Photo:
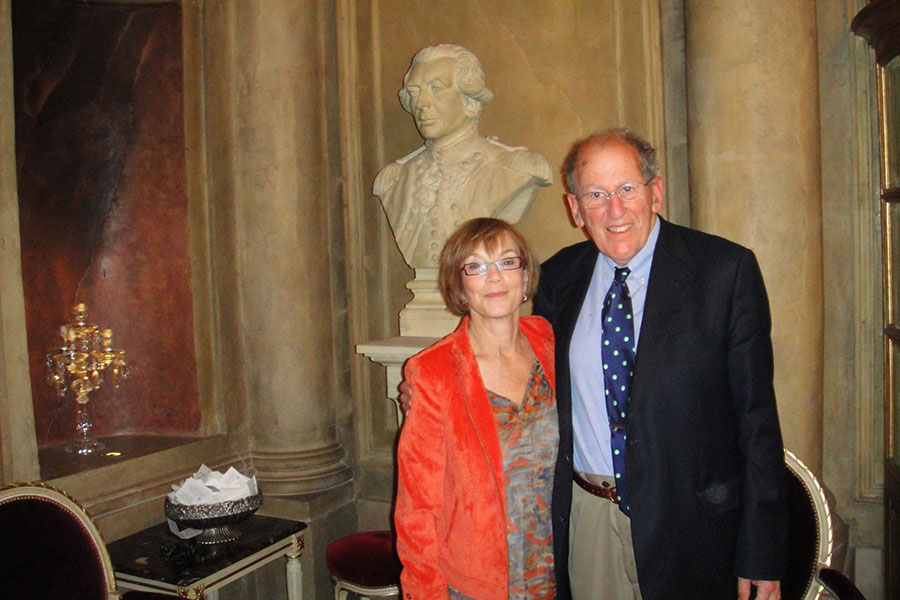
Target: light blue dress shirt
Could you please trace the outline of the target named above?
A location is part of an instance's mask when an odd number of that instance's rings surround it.
[[[601,360],[602,330],[602,307],[607,292],[613,280],[615,263],[605,255],[599,254],[589,288],[576,323],[569,349],[574,439],[574,467],[576,471],[600,475],[613,475],[610,443],[610,432],[605,399],[605,388]],[[635,331],[635,345],[639,344],[639,339],[648,281],[654,253],[659,234],[660,225],[658,217],[644,246],[627,265],[632,270],[626,281],[631,294]]]

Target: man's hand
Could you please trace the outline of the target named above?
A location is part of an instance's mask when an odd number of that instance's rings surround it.
[[[398,386],[399,394],[398,401],[402,410],[404,417],[408,415],[412,405],[412,394],[413,388],[411,384],[404,379]]]
[[[780,585],[780,581],[756,580],[750,580],[738,577],[738,600],[750,600],[751,585],[757,588],[756,600],[781,600]]]

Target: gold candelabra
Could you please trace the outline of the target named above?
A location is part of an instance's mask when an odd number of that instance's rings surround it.
[[[74,393],[77,404],[76,427],[78,438],[67,446],[68,450],[80,455],[87,455],[100,451],[104,444],[91,436],[92,421],[87,408],[90,393],[99,388],[106,382],[118,389],[119,381],[128,376],[128,368],[124,358],[125,351],[112,348],[112,329],[100,330],[96,324],[87,322],[87,311],[84,302],[74,305],[70,322],[60,326],[61,346],[47,355],[48,383],[53,386],[59,397],[64,397],[69,388]]]

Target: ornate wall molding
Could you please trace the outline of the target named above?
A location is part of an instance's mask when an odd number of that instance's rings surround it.
[[[351,0],[342,0],[337,4],[338,50],[343,178],[343,195],[346,212],[347,273],[349,297],[348,316],[350,334],[350,371],[357,464],[364,467],[391,467],[393,458],[392,436],[396,430],[393,404],[384,396],[384,369],[355,352],[356,344],[397,333],[396,315],[389,314],[391,299],[386,282],[390,281],[388,248],[393,239],[376,198],[371,193],[371,181],[364,181],[365,165],[384,161],[383,115],[377,108],[366,118],[362,110],[381,105],[375,100],[380,92],[380,58],[377,23],[371,16],[379,10],[377,0],[368,5]],[[366,160],[366,150],[375,155]],[[363,149],[367,140],[374,145]]]
[[[881,273],[882,269],[880,179],[878,168],[878,135],[876,125],[877,103],[875,79],[870,50],[865,41],[856,36],[850,36],[850,86],[853,120],[852,126],[853,170],[857,193],[854,199],[854,287],[856,291],[855,314],[856,327],[855,402],[857,412],[854,487],[855,498],[862,501],[881,502],[883,495],[883,366]],[[849,0],[847,13],[854,14],[860,3]]]
[[[875,50],[876,61],[881,65],[885,65],[894,57],[900,54],[900,40],[895,34],[900,25],[900,3],[895,0],[869,0],[871,1],[858,12],[851,23],[851,29],[858,35],[864,37]]]

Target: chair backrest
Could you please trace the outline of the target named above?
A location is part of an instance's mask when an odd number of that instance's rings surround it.
[[[103,538],[96,525],[81,505],[73,498],[61,490],[39,482],[13,484],[0,489],[0,578],[3,588],[3,596],[20,600],[63,598],[74,600],[105,600],[118,597],[113,571]]]
[[[814,600],[819,598],[824,590],[816,578],[820,567],[828,567],[831,562],[833,544],[831,516],[824,490],[808,467],[790,451],[785,449],[785,461],[789,475],[787,479],[789,506],[789,524],[788,577],[782,584],[782,600]]]

